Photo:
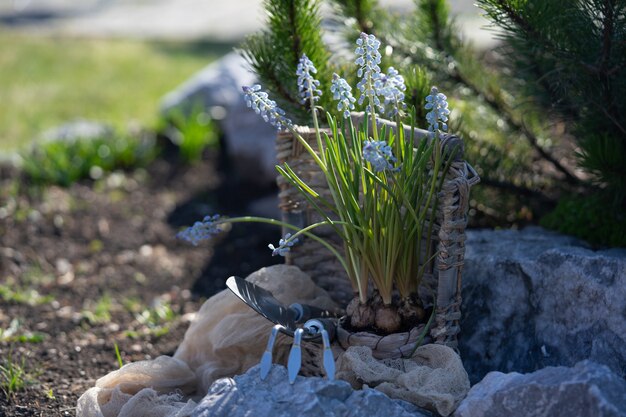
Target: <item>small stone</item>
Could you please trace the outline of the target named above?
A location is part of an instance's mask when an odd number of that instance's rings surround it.
[[[105,237],[109,235],[110,229],[109,224],[107,220],[103,218],[101,218],[100,220],[99,218],[97,225],[99,233],[102,237]]]
[[[153,254],[153,250],[152,246],[148,245],[142,245],[140,248],[139,252],[141,256],[148,257],[149,257]]]
[[[374,417],[425,417],[431,415],[402,400],[391,399],[381,392],[371,389],[353,390],[346,381],[337,380],[331,381],[318,377],[297,377],[294,384],[290,384],[286,369],[279,365],[274,365],[265,381],[260,380],[260,369],[258,365],[241,375],[215,381],[194,412],[194,417],[240,417],[252,415],[256,417],[287,417],[294,416],[307,417],[330,416],[357,417],[363,416]]]
[[[71,318],[74,312],[74,310],[72,306],[63,306],[65,307],[58,308],[57,311],[57,316],[61,318]]]
[[[137,283],[142,284],[143,284],[147,281],[147,277],[143,273],[139,272],[136,272],[133,276],[133,277]]]
[[[73,271],[68,271],[68,272],[58,277],[57,282],[60,285],[67,285],[73,282],[75,277],[75,275]]]
[[[72,270],[73,268],[71,264],[67,259],[63,258],[58,258],[56,261],[56,268],[58,273],[60,274],[64,274]]]
[[[262,185],[274,185],[277,176],[275,168],[276,158],[274,143],[277,133],[276,128],[266,122],[251,109],[247,107],[240,86],[256,84],[256,76],[248,70],[247,65],[242,56],[236,53],[231,53],[203,69],[182,85],[164,97],[161,106],[163,114],[179,109],[186,113],[191,112],[197,103],[201,103],[220,125],[220,129],[225,137],[227,151],[239,174],[247,180]]]
[[[54,226],[58,229],[60,229],[62,228],[64,224],[64,220],[62,215],[61,215],[58,214],[53,217],[53,222]]]
[[[504,416],[527,417],[626,417],[626,382],[607,367],[590,361],[581,361],[572,368],[564,367],[548,367],[529,374],[491,372],[480,382],[472,387],[468,394],[452,417],[499,417]]]

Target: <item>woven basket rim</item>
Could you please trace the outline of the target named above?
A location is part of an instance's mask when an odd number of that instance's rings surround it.
[[[341,323],[346,320],[346,315],[338,320],[336,332],[338,344],[345,350],[352,346],[365,346],[370,348],[374,357],[378,359],[404,357],[410,353],[419,339],[423,338],[420,345],[428,343],[431,341],[425,324],[420,324],[407,331],[382,335],[367,331],[361,331],[353,332],[342,327]]]

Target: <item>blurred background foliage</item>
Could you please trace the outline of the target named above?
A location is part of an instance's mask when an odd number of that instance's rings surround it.
[[[145,166],[163,151],[153,132],[161,132],[160,139],[171,141],[181,162],[188,163],[199,160],[205,148],[217,146],[218,129],[203,110],[197,108],[190,114],[175,113],[164,115],[159,113],[159,102],[163,96],[210,62],[232,50],[233,45],[208,42],[177,42],[57,37],[46,37],[3,30],[0,34],[0,102],[5,103],[0,112],[0,152],[19,150],[22,169],[26,178],[38,185],[54,184],[66,186],[83,179],[96,179],[106,172]],[[111,129],[98,137],[46,140],[43,133],[77,118],[107,124]]]
[[[157,154],[154,137],[150,135],[134,136],[112,132],[111,134],[90,138],[73,138],[69,140],[53,140],[40,142],[22,153],[22,168],[23,172],[29,180],[38,185],[44,185],[53,184],[67,187],[80,180],[87,179],[99,179],[105,173],[120,169],[126,169],[144,167],[154,159]]]
[[[462,38],[445,0],[416,0],[413,14],[396,15],[381,8],[376,0],[332,0],[334,16],[323,22],[325,31],[334,41],[327,50],[309,56],[316,66],[324,69],[319,79],[330,80],[326,73],[337,72],[350,80],[355,74],[347,73],[355,40],[360,32],[375,34],[383,44],[383,71],[392,64],[406,77],[407,101],[417,108],[416,120],[424,120],[421,108],[432,84],[448,95],[453,110],[451,129],[465,137],[467,159],[481,175],[482,184],[472,190],[470,225],[484,227],[518,227],[541,222],[544,226],[584,238],[594,244],[626,246],[626,130],[626,2],[622,0],[584,0],[573,2],[554,0],[480,0],[478,4],[498,31],[501,42],[496,50],[479,51]],[[319,32],[293,19],[289,9],[300,10],[299,21],[319,22],[319,0],[265,0],[270,22],[265,30],[243,44],[243,54],[257,71],[262,83],[289,113],[301,116],[305,110],[284,94],[295,90],[295,61],[303,49],[287,51],[294,45],[310,44],[319,47]],[[258,62],[272,62],[272,74],[259,67]],[[281,48],[272,49],[269,42],[281,42]]]
[[[0,112],[0,151],[14,150],[29,143],[40,136],[42,132],[77,117],[105,122],[119,129],[126,129],[130,123],[153,128],[159,121],[158,105],[161,97],[210,62],[231,50],[234,45],[205,42],[166,42],[112,39],[99,39],[39,36],[0,29],[0,103],[4,103]]]
[[[329,80],[335,71],[355,85],[356,76],[352,62],[354,43],[360,32],[374,33],[383,43],[383,69],[393,65],[405,76],[407,108],[414,108],[419,127],[425,127],[424,99],[433,84],[448,95],[453,114],[450,129],[465,138],[467,160],[477,169],[483,181],[471,191],[470,227],[521,227],[532,223],[582,237],[596,245],[626,246],[626,0],[582,0],[570,3],[559,0],[478,0],[478,5],[497,31],[500,42],[496,49],[480,50],[463,38],[445,0],[415,0],[412,13],[395,14],[372,0],[264,0],[267,22],[265,28],[242,43],[239,49],[276,100],[298,121],[307,120],[308,109],[298,104],[295,67],[301,53],[306,53],[319,70],[318,79]],[[0,151],[20,148],[26,174],[35,182],[67,185],[106,170],[144,165],[173,143],[177,157],[184,163],[199,161],[205,148],[219,145],[217,127],[200,107],[189,114],[159,114],[158,103],[162,96],[211,61],[233,49],[234,45],[207,41],[181,43],[35,36],[0,30],[0,102],[7,103],[0,113]],[[29,146],[43,131],[77,117],[105,121],[115,129],[111,137],[55,143],[37,140],[36,148]],[[131,121],[157,134],[163,141],[127,133]],[[322,106],[333,107],[328,82],[323,84]]]

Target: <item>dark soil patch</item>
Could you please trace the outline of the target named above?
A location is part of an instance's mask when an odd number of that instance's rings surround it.
[[[24,366],[26,387],[12,393],[0,390],[0,416],[74,416],[77,398],[99,378],[118,367],[115,351],[116,343],[125,363],[174,353],[184,335],[190,319],[206,297],[224,288],[225,279],[232,274],[244,276],[260,267],[281,261],[271,256],[266,244],[279,240],[280,232],[274,228],[256,225],[238,225],[212,242],[194,247],[176,239],[174,235],[181,225],[189,225],[207,214],[218,213],[229,215],[248,214],[250,203],[260,197],[275,195],[275,191],[243,183],[225,169],[218,169],[218,155],[210,155],[201,163],[188,168],[170,161],[158,160],[146,169],[127,173],[115,173],[95,182],[83,182],[66,189],[55,187],[36,189],[19,180],[18,173],[3,169],[0,185],[0,333],[0,364],[11,356],[13,363]]]

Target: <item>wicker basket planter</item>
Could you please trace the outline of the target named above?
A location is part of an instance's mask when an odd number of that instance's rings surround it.
[[[438,250],[437,258],[429,263],[420,291],[420,296],[425,307],[430,308],[436,298],[435,318],[430,333],[423,341],[444,344],[456,349],[459,328],[461,296],[461,274],[464,260],[465,238],[470,187],[478,182],[479,178],[471,166],[464,161],[462,148],[460,138],[449,134],[440,142],[444,149],[455,149],[454,159],[447,174],[440,194],[435,223],[435,232],[428,243]],[[328,291],[339,304],[345,306],[354,296],[353,290],[340,264],[328,250],[313,240],[306,239],[292,247],[286,258],[286,263],[295,265],[309,274],[317,284]],[[411,350],[422,333],[423,328],[417,327],[409,332],[380,336],[365,332],[351,333],[338,325],[337,340],[344,349],[351,345],[369,345],[377,358],[391,358],[403,356]],[[308,184],[323,195],[326,188],[326,180],[309,154],[289,132],[280,132],[276,140],[277,159],[280,164],[286,163]],[[280,205],[283,221],[302,227],[320,220],[319,216],[299,193],[280,175],[278,179]],[[320,229],[315,232],[323,236],[338,248],[342,247],[341,241],[330,228]],[[298,132],[317,150],[315,131],[306,127],[299,127]],[[415,140],[426,140],[430,137],[428,132],[415,129]],[[359,123],[363,115],[353,115],[353,122]],[[395,129],[395,124],[385,121],[380,122],[391,125]],[[332,202],[329,192],[325,196]]]

